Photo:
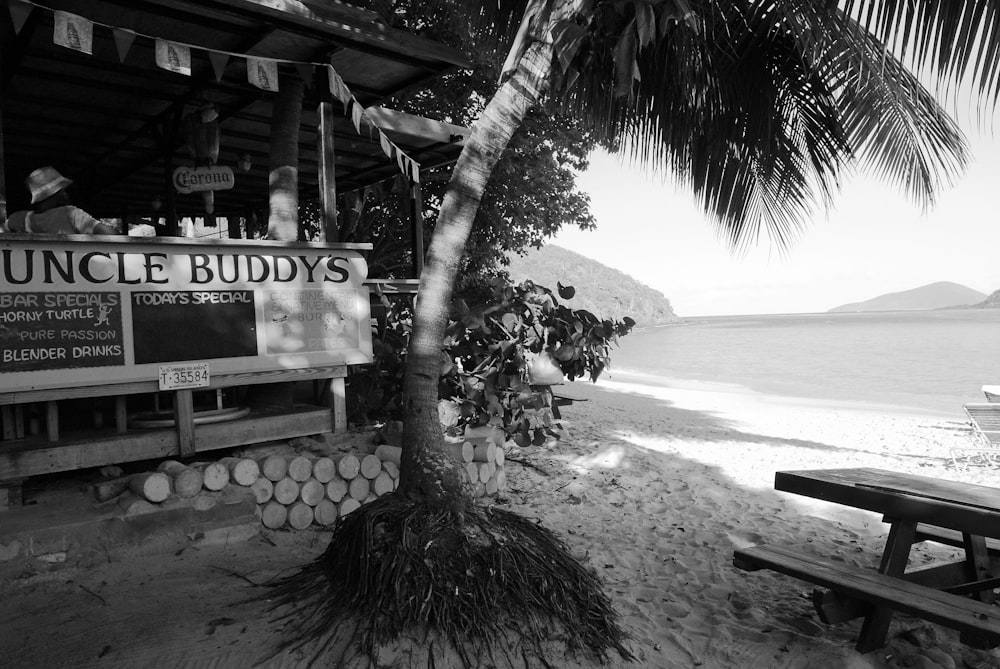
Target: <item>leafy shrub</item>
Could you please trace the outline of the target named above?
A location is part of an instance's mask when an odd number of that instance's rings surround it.
[[[573,310],[560,304],[554,292],[529,280],[516,286],[497,278],[483,303],[471,307],[463,300],[454,301],[442,348],[442,373],[439,388],[441,420],[446,429],[457,433],[469,426],[489,425],[500,428],[520,445],[543,444],[548,437],[558,437],[551,410],[551,384],[562,376],[571,381],[583,377],[595,382],[610,363],[610,348],[636,324],[630,317],[620,321],[604,320],[585,310]],[[413,314],[408,304],[383,302],[387,313],[373,342],[374,363],[351,374],[352,394],[357,403],[351,419],[366,421],[402,418],[400,398],[407,343]],[[556,378],[539,379],[536,372],[547,365],[556,371]],[[558,285],[559,297],[569,299],[575,294],[572,287]]]

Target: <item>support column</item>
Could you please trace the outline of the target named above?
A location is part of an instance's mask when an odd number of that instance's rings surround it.
[[[419,182],[412,182],[408,202],[411,227],[411,246],[413,253],[412,269],[414,278],[419,278],[422,274],[424,259],[423,217],[422,204],[422,190]]]
[[[3,134],[3,118],[2,113],[4,98],[4,88],[2,80],[0,80],[0,230],[6,230],[7,212],[6,177],[5,168],[5,158]],[[0,0],[0,10],[6,14],[9,13],[9,5],[7,0]],[[3,73],[3,49],[0,47],[0,73]]]
[[[333,127],[334,115],[329,93],[321,94],[321,100],[317,109],[318,120],[317,145],[318,167],[318,184],[325,242],[339,242],[339,234],[336,202],[337,198],[335,172],[334,136]],[[325,86],[320,86],[319,91],[327,90]]]

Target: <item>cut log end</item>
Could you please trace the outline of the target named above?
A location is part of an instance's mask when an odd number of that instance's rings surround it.
[[[387,472],[383,471],[372,481],[372,492],[377,496],[381,496],[393,491],[395,487],[394,481],[390,475]]]
[[[348,483],[338,476],[326,484],[326,494],[327,498],[336,503],[339,503],[348,495],[349,489]]]
[[[337,467],[337,473],[345,480],[352,480],[357,477],[360,471],[360,461],[356,455],[348,453],[334,457]]]
[[[325,484],[330,482],[337,474],[336,465],[330,457],[320,457],[313,462],[313,477],[320,482]]]
[[[374,479],[382,472],[382,462],[377,456],[369,454],[364,456],[360,462],[360,472],[363,477],[370,480]]]
[[[203,484],[205,489],[212,491],[222,490],[229,482],[229,471],[227,467],[217,461],[212,463],[198,463],[193,467],[201,471],[203,478]]]
[[[328,499],[323,499],[314,507],[314,519],[317,524],[323,526],[330,526],[334,524],[338,517],[338,512],[337,505],[332,501]]]
[[[362,503],[368,496],[371,491],[371,483],[367,478],[359,476],[352,480],[348,485],[348,493],[350,497]]]
[[[288,514],[287,521],[289,526],[295,529],[300,530],[308,528],[312,524],[314,517],[313,508],[307,504],[301,502],[297,502],[288,508]]]
[[[302,483],[299,496],[302,502],[312,507],[317,506],[324,498],[326,490],[324,484],[313,478],[311,478]]]
[[[307,458],[303,456],[297,456],[288,460],[288,476],[294,480],[300,482],[304,482],[312,476],[312,470],[313,466],[311,461]]]
[[[339,517],[343,517],[361,507],[361,502],[348,496],[340,502],[338,509]]]
[[[253,485],[261,476],[260,467],[256,461],[249,458],[242,458],[229,457],[220,459],[220,463],[227,467],[232,481],[239,485],[248,487]]]
[[[258,462],[262,475],[274,482],[279,481],[287,475],[287,471],[288,463],[285,457],[278,455],[269,455],[259,460]]]
[[[296,481],[287,476],[274,484],[273,499],[278,502],[287,506],[292,504],[298,499],[300,492],[300,484]]]
[[[258,478],[250,487],[258,504],[263,504],[271,500],[273,496],[273,488],[274,484],[267,478]]]
[[[159,503],[165,501],[170,494],[171,490],[171,482],[168,476],[161,472],[151,472],[135,475],[129,482],[129,488],[134,494],[140,498],[153,503]]]
[[[275,501],[270,501],[261,508],[261,520],[263,525],[270,529],[278,529],[284,526],[287,519],[288,512],[287,507]]]

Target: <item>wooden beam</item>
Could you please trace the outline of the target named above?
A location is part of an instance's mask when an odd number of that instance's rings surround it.
[[[411,182],[407,202],[410,209],[411,235],[411,246],[413,254],[412,265],[413,276],[419,278],[422,274],[424,259],[423,210],[421,186],[419,182]]]
[[[4,448],[0,453],[0,481],[30,476],[126,462],[176,456],[179,447],[176,429],[170,429],[136,430],[124,435],[93,436],[51,444],[34,440]],[[328,432],[332,430],[331,412],[327,408],[311,406],[296,409],[277,415],[249,416],[231,421],[197,425],[196,451],[201,452]]]
[[[67,399],[154,393],[158,392],[158,382],[154,380],[129,382],[16,392],[0,392],[0,405],[23,404],[33,402],[46,402],[58,399]],[[211,382],[210,389],[269,383],[274,383],[346,377],[346,367],[340,365],[315,367],[261,372],[247,372],[235,374],[213,375]],[[221,245],[227,240],[214,240]],[[371,245],[363,245],[369,250]]]
[[[348,425],[347,421],[346,400],[346,389],[345,378],[333,378],[328,381],[329,387],[329,400],[333,429],[334,433],[342,433],[346,432]]]
[[[179,455],[183,457],[193,455],[196,449],[194,416],[193,399],[193,391],[188,389],[174,391],[174,420],[177,432]]]
[[[317,137],[317,154],[318,162],[317,169],[319,195],[325,242],[339,242],[339,231],[337,217],[336,161],[335,152],[335,135],[333,131],[334,115],[332,104],[328,95],[319,104],[317,111],[318,118]],[[322,72],[324,80],[326,72]]]
[[[370,13],[362,15],[341,3],[288,0],[276,3],[271,0],[224,0],[226,5],[238,7],[257,15],[263,14],[286,26],[295,26],[299,32],[305,32],[324,39],[335,37],[337,42],[353,45],[359,50],[404,62],[416,60],[444,62],[454,66],[470,67],[472,62],[456,49],[426,39],[404,31],[393,29],[382,23],[372,22]],[[203,0],[205,5],[220,4],[220,0],[209,1]]]
[[[465,141],[471,134],[471,129],[465,127],[434,120],[382,107],[372,106],[365,110],[366,114],[376,126],[384,131],[405,136],[410,139],[419,139],[437,143],[464,146]]]
[[[4,87],[0,86],[0,231],[6,231],[7,213],[6,179],[5,164],[3,127],[3,117]],[[3,18],[6,23],[9,17],[8,4],[8,0],[0,0],[0,11],[5,15]],[[4,60],[3,49],[0,47],[0,73],[3,73]]]

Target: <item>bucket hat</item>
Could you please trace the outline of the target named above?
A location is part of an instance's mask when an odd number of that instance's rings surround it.
[[[52,196],[72,184],[72,180],[62,176],[53,166],[45,166],[37,169],[30,173],[25,182],[31,194],[31,204],[33,205]]]

